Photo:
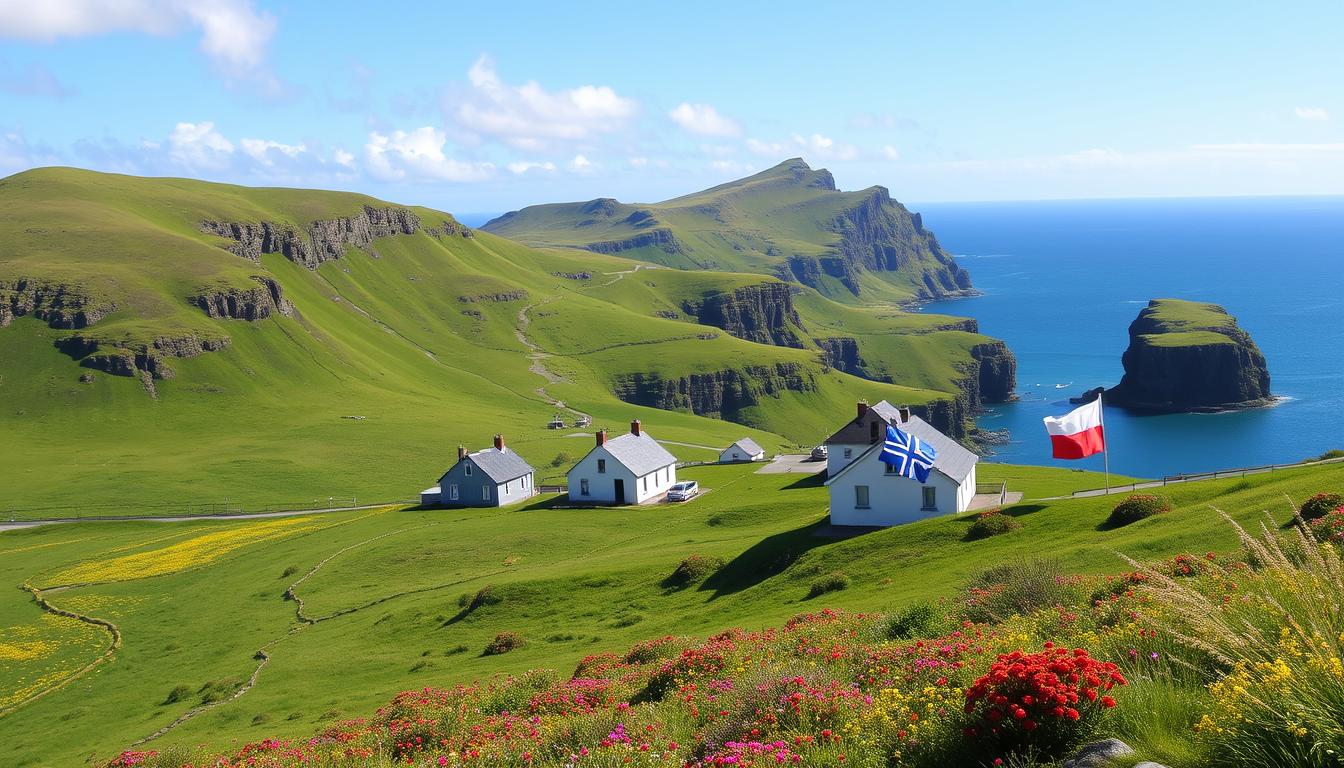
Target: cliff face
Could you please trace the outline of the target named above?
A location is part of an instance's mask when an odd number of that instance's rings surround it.
[[[787,347],[800,348],[804,345],[794,329],[802,327],[802,321],[793,303],[789,285],[782,283],[763,283],[741,287],[729,292],[708,293],[698,300],[683,301],[683,311],[696,317],[699,323],[719,328],[736,337],[755,342]]]
[[[258,286],[244,289],[225,287],[201,290],[187,298],[189,302],[201,308],[209,317],[239,319],[254,321],[268,317],[274,312],[284,315],[292,315],[294,306],[283,295],[280,285],[270,277],[254,276]]]
[[[666,378],[656,374],[634,373],[618,377],[613,388],[614,394],[623,401],[666,410],[688,410],[699,415],[738,421],[740,410],[760,404],[762,397],[777,397],[784,391],[811,392],[817,389],[815,378],[806,368],[794,363],[777,363],[772,366],[746,366],[742,368],[684,375],[676,378]]]
[[[448,218],[435,227],[424,227],[418,215],[405,208],[377,208],[367,205],[355,216],[313,221],[304,233],[289,224],[273,222],[244,223],[207,220],[201,223],[202,231],[235,241],[226,248],[235,254],[259,262],[261,254],[280,253],[290,260],[312,269],[327,261],[341,258],[349,247],[369,248],[376,238],[415,233],[423,228],[429,235],[441,237],[457,234],[468,238],[471,231]]]
[[[49,327],[63,329],[79,329],[94,324],[116,309],[115,303],[94,299],[79,286],[58,282],[21,278],[13,280],[0,280],[0,327],[8,326],[16,316],[32,315],[48,323]]]
[[[1152,300],[1129,327],[1130,343],[1122,358],[1125,373],[1120,383],[1106,394],[1109,402],[1135,410],[1154,413],[1197,412],[1262,406],[1271,403],[1270,377],[1264,356],[1247,333],[1238,327],[1235,320],[1221,306],[1176,300]]]
[[[831,368],[863,378],[874,379],[869,371],[865,360],[861,357],[857,340],[851,337],[827,337],[814,339],[822,351],[823,363]]]
[[[979,402],[998,403],[1010,401],[1015,397],[1016,377],[1016,362],[1015,357],[1003,341],[996,340],[976,345],[969,350],[977,365],[977,378]]]
[[[175,374],[167,362],[167,358],[185,358],[226,348],[232,342],[228,336],[208,337],[203,338],[193,334],[174,337],[162,336],[155,338],[152,343],[142,343],[111,341],[78,334],[60,340],[56,344],[62,351],[80,361],[80,365],[120,376],[140,376],[152,394],[152,380],[172,378]]]

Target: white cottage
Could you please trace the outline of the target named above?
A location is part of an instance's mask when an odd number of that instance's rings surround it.
[[[726,448],[720,454],[719,459],[720,463],[741,462],[753,462],[763,460],[766,452],[759,445],[749,438],[742,438]]]
[[[568,472],[568,494],[571,502],[602,504],[637,504],[661,497],[676,480],[676,458],[643,430],[639,420],[633,420],[629,433],[608,439],[606,430],[597,431],[595,447]]]
[[[857,403],[857,416],[826,440],[831,521],[833,525],[860,526],[890,526],[939,515],[962,512],[968,509],[975,493],[978,456],[904,408],[897,408],[884,401],[870,407],[866,402]],[[926,484],[896,474],[879,458],[889,424],[933,446],[938,455]]]

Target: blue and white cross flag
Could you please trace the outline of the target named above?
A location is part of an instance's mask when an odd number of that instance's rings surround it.
[[[937,452],[935,448],[912,435],[905,433],[893,426],[888,426],[884,445],[879,458],[883,462],[893,467],[896,474],[918,480],[921,484],[926,483],[937,456]]]

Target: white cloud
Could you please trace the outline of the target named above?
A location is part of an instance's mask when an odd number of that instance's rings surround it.
[[[807,159],[819,161],[834,160],[844,161],[857,159],[860,153],[856,146],[837,142],[833,139],[817,133],[806,136],[795,134],[787,141],[768,142],[753,138],[746,139],[747,149],[758,155],[775,158],[790,154],[801,154]]]
[[[767,142],[753,138],[746,139],[746,145],[749,150],[756,154],[768,157],[777,157],[786,153],[790,150],[784,143],[778,142]]]
[[[899,160],[901,156],[899,151],[893,145],[884,145],[882,149],[882,154],[884,158],[891,161],[895,161]]]
[[[67,37],[84,37],[129,31],[155,35],[171,35],[187,25],[200,31],[200,49],[228,75],[256,74],[265,61],[267,47],[276,30],[275,17],[255,9],[251,0],[36,0],[0,0],[0,37],[48,42]]]
[[[468,71],[469,88],[448,104],[450,116],[461,128],[477,137],[494,139],[524,150],[537,150],[558,142],[579,141],[619,130],[639,111],[636,100],[623,97],[607,86],[584,85],[561,91],[548,91],[534,81],[514,86],[503,82],[496,71],[494,63],[488,56],[480,56]]]
[[[711,169],[719,173],[730,174],[741,176],[751,174],[757,169],[749,163],[744,163],[732,160],[715,160],[710,163]]]
[[[307,147],[303,144],[292,145],[270,140],[244,138],[239,141],[239,145],[244,153],[262,165],[273,166],[278,155],[292,159],[307,151]]]
[[[353,169],[355,156],[351,153],[342,149],[336,149],[333,154],[333,159],[335,163],[344,167]]]
[[[582,154],[576,154],[569,164],[569,168],[573,171],[580,173],[587,173],[594,170],[594,163]]]
[[[556,165],[552,162],[519,161],[508,163],[506,167],[512,173],[516,175],[521,175],[530,171],[539,171],[552,172],[556,170]]]
[[[1294,111],[1298,118],[1307,121],[1328,121],[1331,117],[1326,109],[1318,107],[1296,107]]]
[[[669,117],[683,129],[694,134],[708,136],[735,137],[741,133],[740,125],[735,121],[718,113],[713,106],[706,104],[694,104],[683,102],[668,113]]]
[[[629,165],[636,168],[643,168],[648,166],[649,162],[649,158],[640,156],[637,156],[628,158]]]
[[[377,132],[370,133],[365,148],[366,165],[371,175],[383,181],[414,180],[432,180],[458,182],[477,181],[490,177],[496,168],[489,162],[466,162],[448,156],[444,150],[447,141],[444,133],[430,126],[425,126],[408,132],[397,130],[388,135]]]
[[[15,130],[13,131],[0,131],[0,172],[5,174],[39,166],[60,164],[61,160],[58,155],[49,148],[30,144],[22,132]]]
[[[234,150],[234,145],[215,129],[213,122],[205,121],[199,123],[179,122],[168,138],[168,152],[171,159],[185,168],[196,170],[217,170],[226,166]]]

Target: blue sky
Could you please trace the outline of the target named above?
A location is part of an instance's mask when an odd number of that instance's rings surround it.
[[[382,4],[263,0],[0,0],[0,174],[51,164],[257,184],[349,189],[460,212],[500,211],[538,202],[612,196],[634,201],[666,198],[763,169],[793,155],[832,169],[843,189],[882,184],[909,201],[1224,195],[1344,194],[1344,4],[1339,2],[1255,3],[772,3],[682,2],[643,8],[606,3]]]

